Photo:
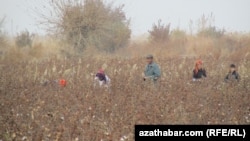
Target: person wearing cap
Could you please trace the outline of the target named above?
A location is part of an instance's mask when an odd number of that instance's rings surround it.
[[[202,69],[202,64],[203,64],[201,60],[197,60],[195,64],[195,67],[193,71],[193,81],[199,80],[203,78],[203,77],[207,77],[206,71],[203,67]]]
[[[103,69],[99,69],[95,76],[94,81],[95,79],[95,82],[98,82],[100,87],[104,86],[105,87],[109,87],[110,85],[111,80],[110,79],[105,73]],[[96,83],[95,84],[96,87]]]
[[[153,55],[147,55],[146,58],[147,64],[145,68],[144,75],[145,73],[144,79],[143,77],[144,81],[145,81],[149,79],[154,81],[155,82],[160,78],[161,74],[160,68],[159,68],[158,64],[156,64],[153,60],[153,58],[154,60]]]
[[[225,78],[225,82],[233,81],[237,80],[235,81],[238,81],[240,80],[240,76],[236,70],[236,65],[232,64],[230,66],[229,72],[226,76]]]

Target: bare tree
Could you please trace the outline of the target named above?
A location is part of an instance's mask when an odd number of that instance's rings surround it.
[[[215,17],[214,16],[212,12],[211,14],[207,16],[203,15],[202,15],[198,21],[198,31],[197,35],[199,36],[215,38],[215,39],[219,38],[223,36],[225,32],[225,29],[218,29],[218,28],[214,26]]]
[[[22,31],[21,33],[16,36],[15,40],[16,46],[21,47],[27,47],[25,46],[30,47],[32,46],[33,38],[34,35],[31,34],[27,31]]]
[[[4,16],[1,20],[0,18],[0,29],[1,29],[4,23],[5,19],[5,18]]]
[[[157,24],[153,24],[153,26],[151,30],[149,31],[150,35],[150,39],[154,42],[164,42],[168,41],[170,34],[170,24],[165,25],[164,23],[163,25],[161,20],[159,20]]]
[[[4,47],[6,44],[6,39],[5,34],[2,28],[3,28],[3,25],[5,21],[5,17],[4,16],[1,20],[0,18],[0,47]]]

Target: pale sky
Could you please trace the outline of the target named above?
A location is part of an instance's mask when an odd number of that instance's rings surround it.
[[[203,14],[208,15],[212,13],[215,17],[215,26],[219,28],[224,28],[228,31],[250,32],[250,0],[113,0],[115,5],[119,5],[124,4],[125,6],[124,10],[125,10],[127,17],[131,19],[131,27],[133,35],[139,35],[147,32],[151,28],[153,23],[157,22],[159,18],[165,23],[171,23],[171,28],[179,27],[184,30],[188,31],[189,23],[190,20],[197,21]],[[35,18],[35,14],[33,10],[37,7],[43,8],[44,0],[0,0],[0,17],[6,16],[6,21],[4,27],[5,31],[9,33],[10,35],[14,35],[19,32],[27,29],[29,31],[33,33],[45,33],[43,29],[39,26]],[[110,1],[112,0],[105,0]]]

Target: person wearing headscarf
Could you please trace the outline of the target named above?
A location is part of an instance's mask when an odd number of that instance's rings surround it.
[[[204,78],[202,77],[207,77],[206,71],[202,66],[203,62],[201,60],[197,60],[195,64],[195,67],[193,71],[193,81],[195,81]]]
[[[99,69],[95,76],[94,80],[98,82],[99,84],[99,86],[109,87],[111,80],[110,79],[105,73],[103,69]]]

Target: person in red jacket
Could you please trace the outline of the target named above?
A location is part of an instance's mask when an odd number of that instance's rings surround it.
[[[201,60],[197,60],[195,64],[195,67],[193,71],[193,81],[195,81],[204,78],[202,77],[207,77],[206,70],[202,67],[202,63],[203,64]]]

